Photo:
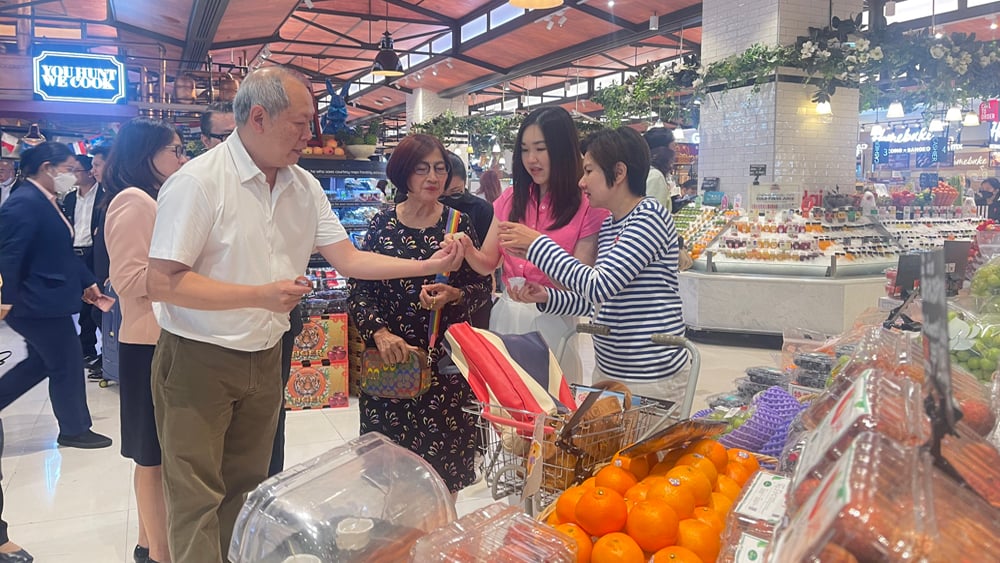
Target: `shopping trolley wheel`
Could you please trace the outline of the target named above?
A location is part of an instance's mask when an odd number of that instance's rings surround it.
[[[101,379],[98,384],[100,388],[106,388],[112,385],[114,383],[110,380],[106,379]]]

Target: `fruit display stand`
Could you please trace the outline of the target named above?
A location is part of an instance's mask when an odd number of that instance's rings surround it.
[[[901,252],[938,246],[946,240],[973,239],[979,218],[966,216],[957,208],[949,208],[941,217],[897,220],[895,210],[885,209],[878,217],[886,222],[858,216],[858,212],[801,214],[792,212],[763,217],[733,219],[698,256],[692,269],[679,275],[685,322],[691,329],[708,332],[778,334],[794,329],[806,329],[826,335],[838,334],[848,329],[854,318],[884,293],[884,271],[895,266]]]

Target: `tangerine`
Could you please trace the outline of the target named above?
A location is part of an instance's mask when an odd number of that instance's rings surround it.
[[[647,496],[647,500],[652,499],[661,499],[667,502],[675,511],[678,517],[682,519],[689,518],[693,515],[693,511],[696,505],[694,495],[686,486],[676,479],[664,479],[657,480],[651,484]]]
[[[649,483],[643,482],[635,485],[628,489],[623,497],[627,500],[639,501],[646,500],[649,489]]]
[[[704,561],[710,562],[716,560],[721,547],[720,536],[719,532],[710,525],[696,519],[685,519],[678,524],[678,545],[689,549]]]
[[[714,463],[708,458],[698,453],[690,453],[684,455],[677,461],[676,465],[686,465],[694,467],[702,472],[709,480],[713,487],[719,475]]]
[[[693,517],[713,527],[720,535],[724,530],[724,524],[722,519],[715,510],[707,506],[703,506],[694,508]]]
[[[576,506],[580,498],[587,492],[587,488],[582,486],[576,486],[568,489],[561,494],[557,499],[555,513],[560,523],[576,523],[575,514]]]
[[[671,546],[660,550],[655,553],[649,563],[705,563],[699,556],[689,549],[679,546]]]
[[[679,448],[675,449],[666,451],[662,457],[661,461],[667,463],[672,466],[675,465],[677,460],[687,452],[683,449]]]
[[[761,468],[756,457],[751,453],[742,449],[734,448],[728,450],[727,454],[729,461],[738,463],[746,468],[751,475]]]
[[[594,545],[591,556],[591,563],[645,563],[645,556],[639,545],[630,537],[623,533],[615,532],[602,536]]]
[[[689,487],[693,495],[697,506],[703,506],[708,504],[713,487],[712,483],[709,480],[700,470],[688,465],[678,465],[669,471],[666,476],[669,478],[675,478]]]
[[[752,473],[743,465],[738,462],[731,462],[727,466],[723,473],[737,483],[741,488],[749,479]]]
[[[661,461],[652,466],[647,477],[664,476],[674,466],[673,462]]]
[[[720,474],[715,487],[714,491],[722,494],[729,498],[731,501],[735,501],[740,494],[742,489],[740,485],[733,479],[727,475],[723,474]]]
[[[633,458],[616,454],[612,459],[611,464],[629,472],[638,480],[645,478],[649,474],[650,466],[647,456],[641,456]]]
[[[716,511],[720,518],[724,520],[727,518],[728,514],[732,507],[734,501],[724,494],[719,492],[713,492],[709,503],[708,507]]]
[[[593,536],[600,536],[621,530],[625,527],[628,511],[624,498],[614,490],[605,487],[585,488],[585,492],[577,502],[575,512],[575,522],[581,526],[587,533]]]
[[[582,482],[580,486],[590,488],[596,487],[596,478],[594,477],[590,477]]]
[[[677,542],[677,527],[679,520],[675,511],[664,499],[651,499],[638,502],[629,513],[626,524],[625,531],[644,551],[654,552]]]
[[[562,524],[555,527],[558,530],[566,534],[575,540],[578,546],[576,563],[590,563],[593,547],[593,543],[590,536],[581,528],[575,524]]]
[[[711,439],[703,439],[694,443],[686,449],[686,453],[698,453],[710,459],[716,467],[717,471],[721,472],[725,467],[729,460],[727,450],[722,444],[715,440]]]
[[[639,482],[634,475],[628,471],[612,464],[606,466],[597,472],[595,476],[595,482],[596,486],[609,488],[623,495],[633,486]]]
[[[554,527],[558,525],[562,524],[556,511],[555,510],[546,518],[545,522],[549,525]]]

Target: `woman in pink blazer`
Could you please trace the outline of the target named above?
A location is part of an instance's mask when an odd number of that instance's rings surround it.
[[[162,490],[160,442],[157,437],[150,384],[151,362],[160,331],[153,313],[152,304],[146,292],[146,277],[149,250],[157,211],[156,199],[160,185],[187,161],[181,137],[173,126],[163,122],[137,117],[121,129],[110,154],[103,176],[107,192],[108,207],[105,225],[105,235],[110,263],[110,281],[120,300],[122,322],[119,332],[119,348],[122,455],[136,462],[134,482],[139,518],[139,536],[134,555],[136,562],[170,562],[167,544],[166,511]]]

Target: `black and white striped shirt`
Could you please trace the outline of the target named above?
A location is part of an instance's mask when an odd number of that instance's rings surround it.
[[[647,196],[627,215],[616,222],[611,216],[605,220],[599,233],[597,261],[594,267],[584,265],[546,236],[537,238],[528,249],[527,258],[551,278],[569,290],[548,289],[549,301],[538,308],[552,315],[590,316],[597,307],[596,322],[611,327],[611,336],[594,336],[597,366],[608,376],[641,381],[661,378],[675,374],[683,368],[688,358],[686,350],[659,346],[650,341],[651,334],[660,333],[683,335],[685,330],[678,281],[678,237],[669,211],[653,198]]]

